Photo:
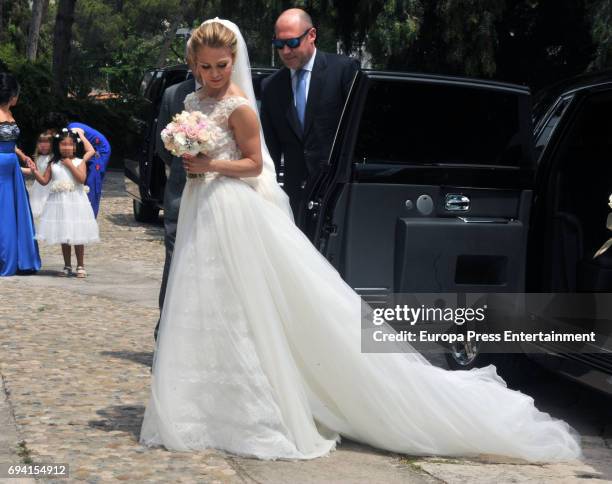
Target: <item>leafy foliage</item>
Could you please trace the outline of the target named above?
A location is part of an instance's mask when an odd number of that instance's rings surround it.
[[[381,68],[386,68],[390,66],[398,66],[410,63],[410,53],[419,37],[423,21],[424,9],[421,0],[391,0],[384,3],[382,10],[378,15],[368,37],[367,49],[371,51],[374,60],[374,66]]]
[[[70,53],[69,98],[60,100],[52,94],[50,69],[53,52],[53,30],[58,1],[50,1],[44,13],[40,34],[37,62],[31,64],[25,58],[31,8],[30,0],[3,1],[0,35],[0,68],[14,71],[22,85],[21,103],[14,110],[23,129],[25,147],[29,149],[36,135],[42,128],[46,113],[52,110],[65,112],[72,119],[80,119],[109,134],[113,147],[113,156],[117,161],[136,143],[137,131],[134,118],[143,105],[137,94],[143,72],[160,61],[165,65],[182,63],[186,39],[175,38],[165,56],[160,54],[165,40],[174,36],[171,25],[192,28],[205,19],[217,16],[231,19],[240,25],[247,42],[253,65],[280,65],[279,58],[270,44],[275,20],[283,9],[296,6],[305,8],[312,16],[317,28],[319,49],[330,51],[340,50],[361,57],[366,64],[377,68],[494,78],[527,84],[536,88],[575,74],[612,67],[612,0],[296,0],[77,0]],[[111,92],[116,98],[98,101],[89,96],[97,92]]]
[[[612,0],[603,0],[605,1],[594,2],[590,5],[589,12],[592,19],[592,39],[596,47],[594,58],[589,66],[589,70],[600,70],[612,67]]]

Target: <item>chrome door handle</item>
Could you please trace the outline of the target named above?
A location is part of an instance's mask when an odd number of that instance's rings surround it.
[[[467,196],[458,194],[447,194],[445,198],[445,209],[448,211],[468,211],[470,207],[470,200]]]

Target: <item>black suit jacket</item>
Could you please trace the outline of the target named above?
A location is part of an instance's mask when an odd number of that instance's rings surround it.
[[[266,142],[277,169],[284,172],[284,188],[289,196],[294,214],[298,218],[299,209],[304,200],[304,189],[308,180],[313,178],[319,173],[321,165],[328,159],[341,114],[359,63],[350,57],[326,53],[317,49],[310,81],[303,130],[297,116],[291,83],[291,71],[284,67],[263,81],[260,110],[262,125]],[[282,168],[280,159],[284,160]]]
[[[167,233],[175,234],[182,192],[185,184],[186,177],[181,158],[174,156],[164,148],[160,133],[172,119],[177,114],[184,110],[184,101],[186,96],[195,90],[195,80],[192,78],[173,85],[164,91],[161,103],[157,122],[156,133],[156,152],[169,168],[169,175],[165,185],[164,200],[164,219]]]

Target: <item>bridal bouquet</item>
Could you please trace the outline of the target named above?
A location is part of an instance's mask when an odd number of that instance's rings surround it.
[[[215,147],[220,135],[219,128],[213,125],[204,114],[198,111],[184,111],[174,116],[172,121],[161,132],[161,137],[166,149],[176,156],[187,154],[195,155],[212,151]]]

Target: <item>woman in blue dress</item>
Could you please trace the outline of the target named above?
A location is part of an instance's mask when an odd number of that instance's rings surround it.
[[[0,73],[0,276],[9,276],[19,272],[33,272],[40,269],[41,263],[37,244],[35,238],[34,226],[28,197],[21,169],[18,161],[18,157],[25,162],[31,161],[15,144],[19,135],[19,129],[11,113],[11,109],[17,102],[19,94],[19,85],[16,79],[10,73]]]

